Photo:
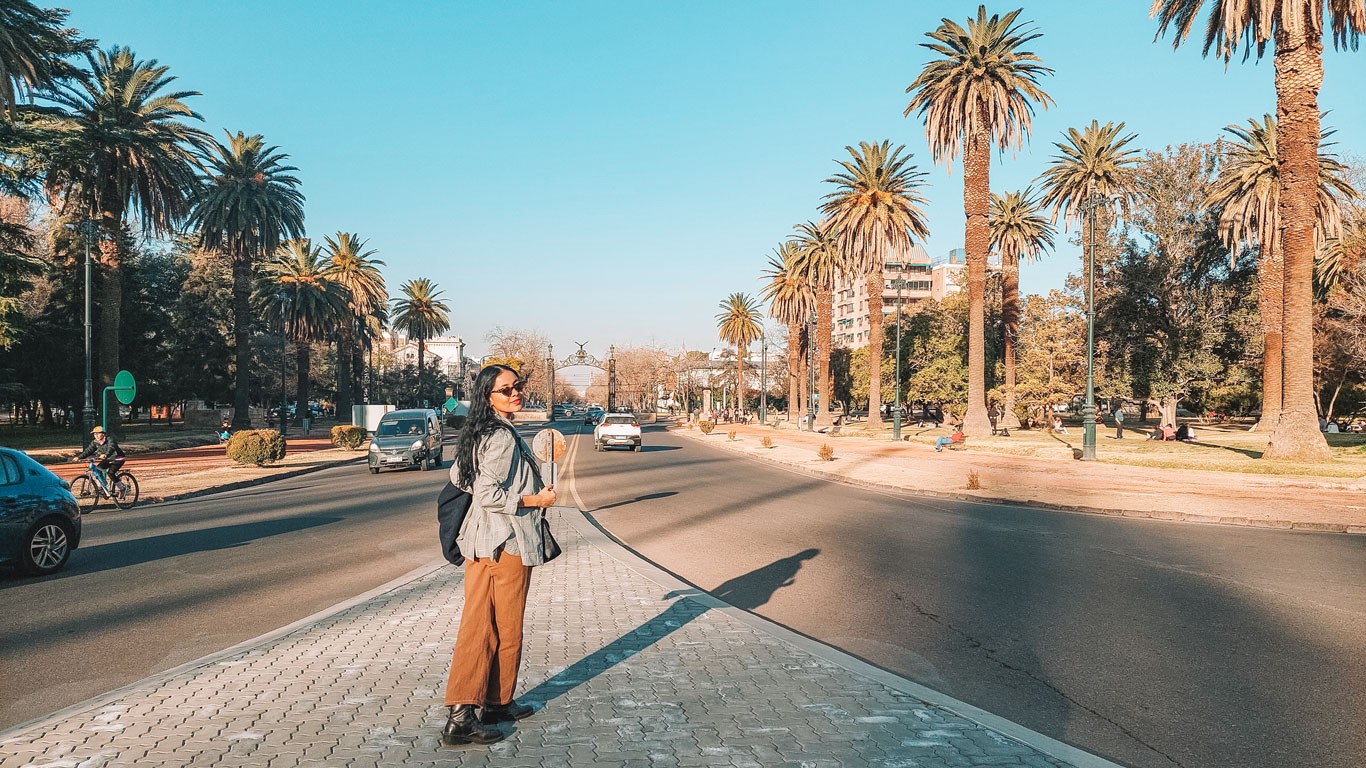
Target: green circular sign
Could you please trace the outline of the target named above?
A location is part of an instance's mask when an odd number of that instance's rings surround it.
[[[132,374],[126,370],[120,370],[116,376],[114,382],[113,387],[116,398],[122,405],[128,405],[132,403],[136,394],[136,383]]]

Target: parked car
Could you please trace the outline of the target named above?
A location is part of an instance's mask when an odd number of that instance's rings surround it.
[[[604,414],[594,430],[594,442],[595,450],[601,451],[608,447],[628,447],[635,451],[641,451],[641,428],[634,414]]]
[[[368,464],[371,474],[377,474],[382,468],[404,468],[416,466],[423,470],[439,468],[443,465],[442,445],[444,433],[441,418],[434,409],[407,409],[391,411],[383,415],[378,424],[368,452]]]
[[[596,425],[598,421],[603,415],[606,412],[600,408],[590,408],[585,412],[584,424],[591,426]]]
[[[23,452],[0,447],[0,566],[16,567],[27,574],[42,575],[53,573],[64,567],[79,543],[81,535],[81,519],[78,503],[69,490],[69,485]]]
[[[556,405],[552,407],[552,420],[555,420],[572,417],[573,411],[572,407],[563,405]]]

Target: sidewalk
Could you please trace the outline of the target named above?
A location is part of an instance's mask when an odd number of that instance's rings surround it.
[[[315,617],[0,735],[0,768],[151,766],[723,766],[765,768],[782,765],[825,766],[1114,766],[1104,761],[882,671],[692,590],[612,542],[575,510],[563,507],[551,516],[565,555],[537,571],[529,604],[520,699],[541,710],[492,747],[441,748],[438,736],[446,713],[441,699],[462,600],[462,569],[436,563]]]
[[[1048,459],[971,450],[935,452],[929,445],[777,429],[755,425],[719,424],[710,436],[678,424],[670,432],[757,459],[788,466],[805,474],[827,477],[863,486],[965,500],[1041,506],[1079,512],[1195,522],[1347,533],[1366,534],[1366,483],[1362,480],[1171,469]],[[817,453],[822,444],[832,445],[835,455],[834,461],[822,461]],[[773,448],[763,448],[763,437],[772,438]],[[978,488],[968,488],[973,472]],[[733,442],[726,434],[735,431]]]

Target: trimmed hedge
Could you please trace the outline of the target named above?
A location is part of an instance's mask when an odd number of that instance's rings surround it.
[[[701,421],[698,425],[699,429],[705,434],[710,434],[713,430],[715,426],[715,422],[707,421]]]
[[[331,428],[330,437],[332,445],[350,450],[358,450],[364,443],[366,439],[366,431],[362,426],[344,425],[338,425]]]
[[[225,449],[227,457],[241,464],[260,466],[281,460],[286,454],[286,440],[277,430],[244,430],[233,433]]]

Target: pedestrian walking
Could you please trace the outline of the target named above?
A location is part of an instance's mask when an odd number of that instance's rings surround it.
[[[445,744],[494,743],[506,735],[488,724],[522,719],[534,713],[533,707],[516,703],[514,696],[522,654],[524,613],[533,568],[544,563],[541,524],[545,509],[557,501],[553,486],[544,485],[535,457],[513,428],[512,419],[521,408],[524,383],[513,368],[493,364],[481,370],[473,383],[470,409],[458,442],[450,482],[470,492],[472,500],[456,543],[465,556],[464,603],[444,699],[450,711],[441,736]]]
[[[1123,439],[1124,425],[1124,413],[1121,408],[1117,408],[1114,413],[1115,426],[1116,432],[1115,439]]]

